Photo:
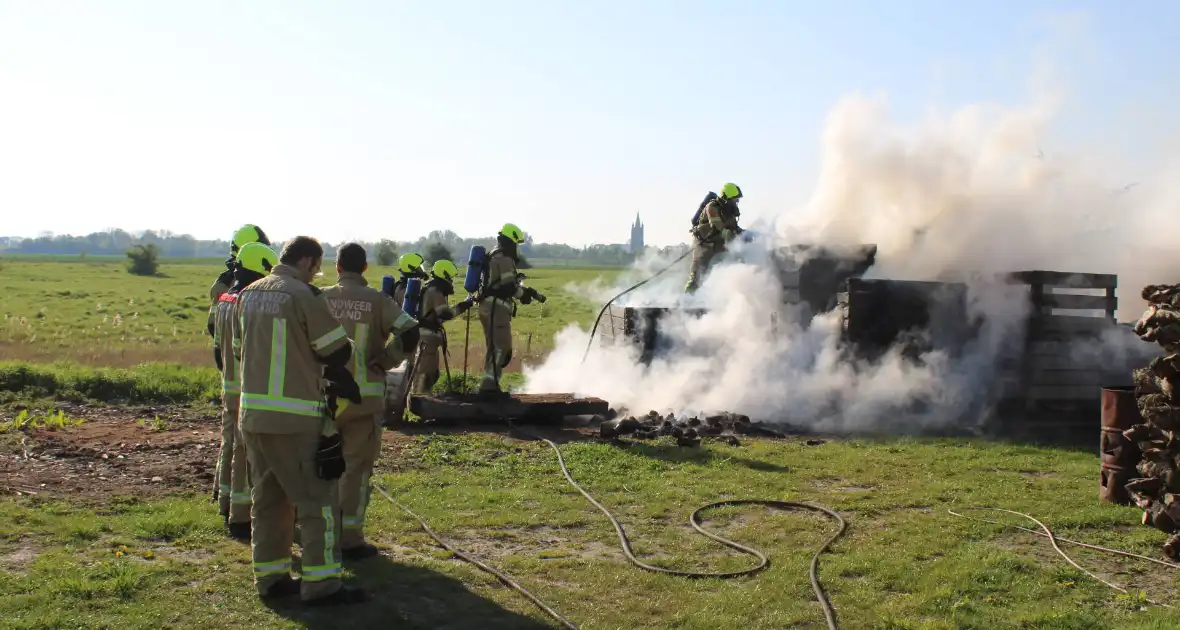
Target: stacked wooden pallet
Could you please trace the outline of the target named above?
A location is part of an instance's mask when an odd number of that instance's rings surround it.
[[[849,278],[846,283],[846,290],[837,295],[837,305],[843,312],[845,340],[855,348],[860,356],[870,358],[876,357],[899,342],[914,355],[936,348],[957,352],[971,335],[966,304],[967,288],[965,284],[955,283]]]
[[[660,321],[674,311],[694,316],[698,316],[704,313],[704,309],[684,309],[678,307],[617,305],[611,304],[599,324],[598,335],[607,343],[623,343],[636,345],[640,350],[640,361],[647,364],[667,343],[665,337],[662,333]]]
[[[1029,312],[1024,357],[1019,378],[1023,386],[1020,396],[1031,404],[1090,404],[1097,410],[1102,386],[1130,384],[1129,366],[1115,365],[1099,352],[1101,337],[1118,333],[1115,315],[1117,308],[1117,276],[1112,274],[1095,274],[1032,270],[1007,274],[1010,281],[1025,284],[1029,289]]]

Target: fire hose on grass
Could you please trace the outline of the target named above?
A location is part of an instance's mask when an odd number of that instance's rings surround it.
[[[835,521],[839,527],[812,556],[809,569],[810,583],[822,608],[829,630],[837,630],[835,611],[819,580],[819,558],[847,531],[847,523],[839,513],[822,506],[799,502],[759,499],[740,499],[712,502],[696,508],[689,517],[690,525],[699,533],[726,546],[757,559],[757,564],[750,568],[727,572],[698,572],[667,569],[644,563],[635,556],[625,529],[611,511],[599,502],[574,480],[558,447],[553,441],[510,425],[509,433],[516,429],[524,438],[544,442],[554,451],[563,476],[578,492],[605,515],[615,529],[623,553],[630,563],[644,570],[687,578],[711,578],[728,579],[751,575],[769,568],[770,560],[764,553],[704,529],[700,515],[710,509],[726,506],[760,505],[785,510],[804,509],[821,513]],[[511,578],[452,546],[432,530],[425,520],[397,501],[381,485],[373,484],[375,488],[391,503],[418,521],[425,532],[441,546],[459,558],[494,576],[505,585],[515,590],[564,627],[577,630],[578,626],[561,615]]]

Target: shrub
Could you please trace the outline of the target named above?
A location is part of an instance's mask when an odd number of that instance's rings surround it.
[[[392,240],[384,239],[378,244],[375,251],[375,257],[378,265],[383,266],[392,266],[397,263],[398,255],[396,246]]]
[[[126,251],[127,260],[127,269],[129,273],[142,276],[153,276],[158,274],[159,268],[158,257],[159,259],[159,252],[158,247],[153,243],[136,245]]]

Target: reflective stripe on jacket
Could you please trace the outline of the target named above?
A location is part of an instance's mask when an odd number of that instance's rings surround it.
[[[294,268],[280,263],[270,274],[242,290],[236,301],[235,312],[238,321],[234,329],[240,354],[241,390],[241,426],[243,431],[274,433],[319,432],[325,413],[321,359],[343,348],[351,348],[351,343],[344,329],[333,316],[319,290],[299,279]]]
[[[385,371],[404,361],[400,341],[396,336],[416,325],[415,320],[401,310],[391,297],[377,289],[370,287],[362,274],[342,272],[336,285],[324,289],[323,296],[333,316],[341,323],[354,344],[354,352],[348,368],[358,385],[363,399],[362,405],[349,405],[337,419],[380,413],[383,409],[385,390]],[[375,362],[379,364],[375,368],[370,365]]]

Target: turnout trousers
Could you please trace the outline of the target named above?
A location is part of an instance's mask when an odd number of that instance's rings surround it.
[[[264,594],[275,583],[289,574],[292,566],[291,548],[295,524],[299,526],[302,551],[302,574],[301,597],[306,600],[328,596],[341,588],[340,529],[335,502],[337,480],[328,481],[318,478],[314,459],[319,440],[319,432],[280,434],[244,431],[252,482],[252,548],[254,581],[259,593]]]
[[[419,355],[417,371],[414,376],[414,393],[429,393],[434,385],[440,378],[441,354],[443,350],[443,339],[440,333],[422,328],[419,347]]]
[[[699,241],[694,241],[690,272],[685,288],[685,293],[693,293],[702,283],[710,268],[716,261],[719,255],[724,252],[724,248],[721,244],[703,243]]]
[[[342,528],[341,549],[348,549],[365,545],[363,525],[371,494],[370,480],[374,464],[379,456],[381,441],[382,414],[355,417],[339,421],[338,425],[345,464],[345,471],[338,481]]]
[[[224,395],[225,400],[222,410],[222,423],[221,442],[216,474],[220,512],[230,524],[248,523],[250,519],[250,482],[248,476],[247,456],[245,442],[241,435],[238,424],[239,400],[235,394]]]
[[[480,387],[480,392],[499,391],[499,382],[504,368],[509,364],[512,354],[512,335],[511,331],[512,301],[499,298],[489,298],[480,304],[479,309],[480,322],[484,332],[487,349],[483,376]]]

